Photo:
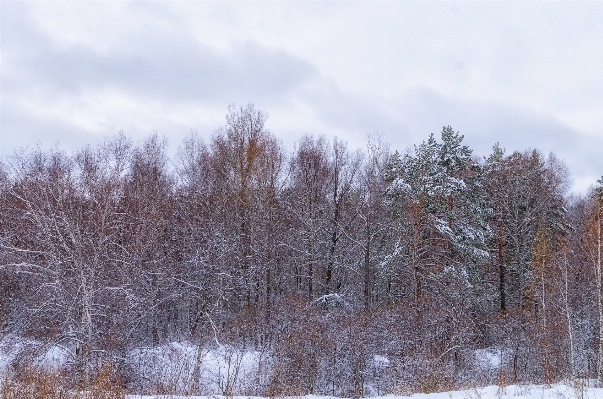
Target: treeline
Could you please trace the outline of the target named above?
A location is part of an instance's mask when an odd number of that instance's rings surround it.
[[[200,349],[227,344],[242,351],[261,351],[270,359],[264,376],[246,387],[246,394],[267,395],[320,393],[350,396],[435,390],[475,384],[558,381],[567,378],[603,378],[603,299],[601,266],[603,179],[584,198],[569,197],[570,176],[562,161],[534,150],[506,154],[497,144],[487,157],[477,157],[450,126],[403,154],[393,151],[376,135],[369,137],[365,150],[351,150],[341,141],[306,135],[290,154],[265,127],[266,114],[250,106],[229,108],[225,125],[217,130],[207,144],[194,134],[183,142],[175,159],[168,160],[165,141],[154,134],[139,145],[123,134],[68,155],[60,150],[24,150],[6,159],[0,168],[0,323],[2,331],[68,349],[72,355],[64,371],[78,385],[87,385],[98,370],[110,363],[129,391],[145,391],[151,383],[140,378],[126,360],[132,350],[177,341],[194,343]],[[198,367],[191,377],[192,391],[202,392]],[[19,357],[12,367],[26,367]],[[231,385],[221,393],[236,394]]]

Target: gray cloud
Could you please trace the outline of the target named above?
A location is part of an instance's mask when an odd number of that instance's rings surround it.
[[[165,101],[190,101],[210,103],[234,101],[238,99],[253,100],[272,99],[277,101],[297,88],[316,73],[309,64],[287,54],[281,50],[269,50],[252,43],[241,44],[230,52],[221,53],[203,44],[182,32],[159,27],[125,37],[118,47],[105,55],[78,44],[66,46],[62,43],[57,43],[37,29],[26,14],[14,19],[3,19],[3,48],[3,88],[8,95],[15,91],[45,90],[54,95],[65,91],[72,95],[79,95],[84,88],[111,87],[145,97],[156,98]]]

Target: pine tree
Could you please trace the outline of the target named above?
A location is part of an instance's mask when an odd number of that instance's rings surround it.
[[[438,143],[432,133],[427,141],[415,147],[413,152],[402,157],[397,153],[392,157],[386,177],[390,184],[386,192],[387,201],[390,211],[399,224],[399,234],[404,262],[411,266],[412,280],[412,290],[416,301],[422,294],[422,282],[428,274],[436,273],[448,267],[455,269],[465,275],[474,269],[467,267],[488,256],[485,243],[489,230],[485,219],[489,212],[484,199],[484,193],[481,181],[481,166],[472,160],[472,152],[467,145],[462,145],[463,136],[448,126],[442,129],[442,142]]]

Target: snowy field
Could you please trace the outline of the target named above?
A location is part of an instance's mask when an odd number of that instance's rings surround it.
[[[415,394],[411,396],[402,396],[390,395],[375,397],[381,399],[498,399],[603,399],[603,388],[592,388],[584,386],[580,386],[574,387],[563,384],[555,384],[550,386],[530,385],[514,385],[503,388],[496,386],[491,386],[466,390],[434,393],[426,394]],[[221,399],[227,397],[221,396],[164,396],[160,395],[156,396],[151,396],[129,395],[127,399],[194,399]],[[295,397],[293,399],[330,399],[333,397],[327,396],[305,395],[307,396]],[[266,399],[268,398],[245,396],[234,396],[227,399]]]

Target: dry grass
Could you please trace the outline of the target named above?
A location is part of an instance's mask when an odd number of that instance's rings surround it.
[[[84,387],[74,387],[69,383],[72,380],[57,372],[36,368],[29,368],[16,373],[7,373],[3,375],[0,387],[0,398],[6,399],[125,399],[125,392],[119,379],[115,377],[112,366],[105,366],[96,374],[89,385]]]

